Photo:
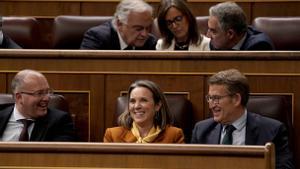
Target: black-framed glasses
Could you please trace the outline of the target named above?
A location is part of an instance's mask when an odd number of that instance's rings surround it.
[[[32,92],[27,92],[23,91],[18,93],[30,95],[36,97],[43,97],[47,95],[49,96],[54,94],[54,93],[53,89],[52,89],[48,88],[50,89],[39,90]]]
[[[230,97],[234,95],[231,94],[227,94],[229,95],[221,95],[223,96],[217,95],[206,95],[205,97],[207,102],[210,103],[219,103],[220,100],[226,97]]]
[[[166,20],[166,23],[168,27],[171,27],[173,24],[174,23],[177,25],[182,22],[183,18],[183,16],[182,15],[178,15],[180,16],[176,16],[173,20]]]

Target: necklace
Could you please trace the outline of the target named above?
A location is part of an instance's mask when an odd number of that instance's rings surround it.
[[[189,45],[190,44],[182,43],[175,43],[175,48],[179,49],[180,50],[187,50]]]

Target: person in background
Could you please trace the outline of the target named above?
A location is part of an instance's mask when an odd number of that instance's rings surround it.
[[[154,82],[147,80],[138,80],[130,85],[128,92],[128,105],[126,109],[119,117],[119,127],[107,128],[104,137],[104,142],[116,142],[139,143],[184,143],[184,135],[182,129],[174,127],[171,124],[172,119],[166,99],[163,93],[160,89]]]
[[[196,50],[205,51],[209,50],[209,39],[205,36],[200,34],[198,29],[196,20],[194,16],[188,7],[184,0],[162,0],[157,20],[159,29],[162,36],[163,37],[157,41],[156,50]]]
[[[81,45],[80,49],[89,49],[112,50],[155,50],[155,47],[157,39],[153,35],[149,34],[152,26],[153,20],[152,14],[153,10],[151,6],[142,0],[122,0],[118,5],[112,21],[109,21],[98,26],[90,28],[84,35]]]
[[[77,137],[75,134],[74,126],[70,114],[56,109],[48,108],[48,104],[50,99],[50,95],[53,94],[53,90],[49,86],[48,82],[44,75],[36,71],[26,69],[17,73],[13,79],[11,84],[14,100],[15,98],[15,104],[5,108],[0,111],[0,140],[3,141],[77,141]]]
[[[2,25],[3,21],[1,15],[0,17],[0,49],[21,49],[21,47],[8,36],[3,33],[2,29]]]
[[[196,123],[193,131],[191,143],[206,144],[221,144],[244,145],[264,145],[268,142],[272,142],[275,144],[276,158],[276,169],[294,169],[292,154],[289,148],[288,132],[284,124],[274,119],[268,118],[252,112],[248,112],[246,107],[249,97],[250,87],[247,78],[242,73],[235,69],[230,69],[228,70],[221,71],[209,78],[208,83],[208,94],[206,98],[213,116],[214,117]]]
[[[240,6],[233,2],[222,2],[224,3],[219,3],[209,8],[209,15],[208,26],[207,37],[211,38],[210,45],[211,50],[274,50],[274,46],[270,38],[266,34],[259,31],[250,26],[247,25],[246,16],[244,12]]]

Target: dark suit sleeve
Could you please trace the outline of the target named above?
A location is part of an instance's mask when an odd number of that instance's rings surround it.
[[[108,21],[100,25],[90,28],[84,35],[81,45],[80,49],[90,49],[107,50],[111,50],[120,49],[120,46],[118,36],[112,25],[111,21]]]
[[[273,141],[275,145],[276,157],[276,169],[293,169],[295,168],[293,160],[292,154],[289,148],[288,133],[288,132],[285,126],[283,124],[279,127],[278,132]]]
[[[81,46],[80,48],[83,49],[102,49],[103,47],[103,46],[104,40],[103,42],[104,37],[101,37],[101,34],[100,36],[98,31],[97,33],[97,29],[93,28],[91,29],[90,29],[85,33],[82,41]]]
[[[269,44],[271,43],[264,41],[260,41],[262,42],[258,42],[254,44],[250,47],[249,46],[248,50],[274,50],[273,46],[271,45],[273,44]]]
[[[198,127],[197,126],[199,125],[196,124],[192,132],[191,144],[192,143],[199,143],[199,141],[197,139]]]
[[[51,138],[52,136],[52,141],[78,141],[78,139],[75,133],[75,128],[71,117],[68,112],[63,112],[59,111],[64,114],[59,118],[58,118],[53,132]]]
[[[144,45],[143,50],[156,50],[156,47],[157,39],[154,35],[150,34],[149,33],[149,38],[147,40]]]

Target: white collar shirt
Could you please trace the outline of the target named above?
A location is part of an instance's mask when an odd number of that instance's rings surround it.
[[[0,139],[2,141],[18,141],[20,136],[20,134],[23,128],[23,123],[17,120],[26,119],[17,109],[15,105],[13,111],[13,112],[11,116],[10,117],[3,134],[1,138]],[[30,138],[34,125],[34,123],[32,123],[28,128],[29,138]],[[35,120],[31,119],[29,120],[33,120],[33,121]]]
[[[231,124],[232,125],[237,129],[233,131],[232,136],[233,140],[232,144],[235,145],[245,145],[246,131],[247,112],[247,111],[246,108],[242,116]],[[226,125],[224,125],[222,129],[221,135],[220,142],[221,143],[226,132],[225,133],[225,129]]]

